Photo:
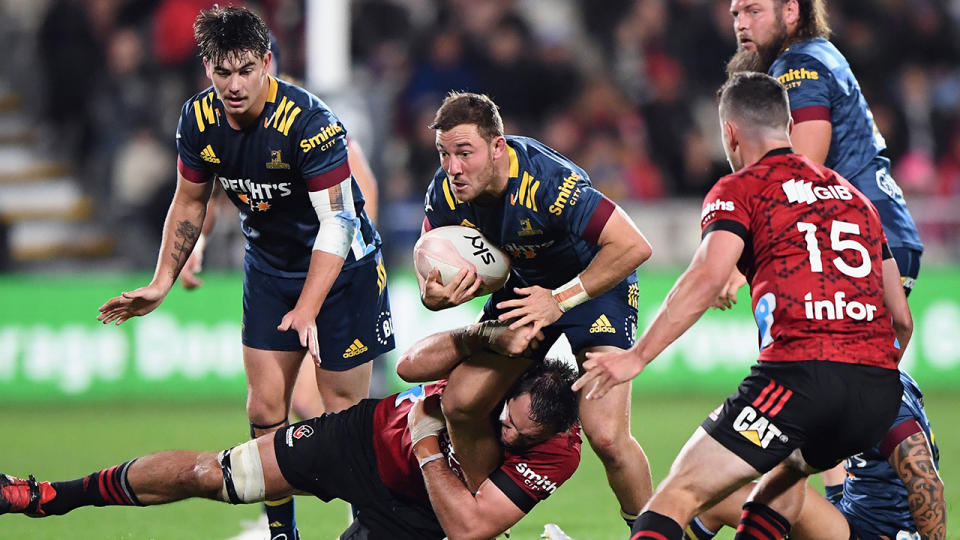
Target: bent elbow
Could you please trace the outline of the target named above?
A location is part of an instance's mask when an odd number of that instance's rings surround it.
[[[416,355],[408,350],[402,354],[397,364],[396,369],[397,375],[404,381],[409,383],[422,382],[424,381],[423,374],[418,372],[417,368]]]

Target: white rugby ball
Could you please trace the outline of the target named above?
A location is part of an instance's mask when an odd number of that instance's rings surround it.
[[[508,255],[493,244],[475,229],[462,226],[445,226],[435,228],[423,234],[414,247],[415,269],[425,279],[433,268],[439,268],[441,280],[444,285],[449,284],[462,268],[472,269],[481,278],[482,284],[476,295],[486,295],[502,287],[510,274],[510,263]]]

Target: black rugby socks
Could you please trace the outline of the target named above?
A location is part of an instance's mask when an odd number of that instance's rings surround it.
[[[127,476],[128,468],[137,460],[132,460],[72,481],[49,483],[56,495],[50,500],[40,502],[45,515],[61,515],[81,506],[141,505],[130,485]]]

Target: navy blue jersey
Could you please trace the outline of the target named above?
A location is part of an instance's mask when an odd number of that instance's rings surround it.
[[[896,472],[888,462],[888,457],[896,446],[909,436],[922,430],[930,444],[935,465],[939,468],[939,451],[923,407],[923,396],[915,381],[906,373],[901,370],[900,377],[903,387],[901,407],[890,431],[881,443],[868,451],[851,457],[844,463],[848,474],[843,487],[843,497],[836,505],[842,512],[855,520],[858,528],[870,533],[896,539],[899,530],[917,531],[909,508],[907,491]]]
[[[597,243],[603,227],[615,209],[615,204],[593,188],[586,172],[566,158],[540,142],[526,137],[506,136],[510,167],[508,183],[504,198],[488,205],[456,200],[445,171],[440,167],[429,187],[425,199],[426,229],[450,225],[462,225],[478,229],[492,242],[511,255],[511,286],[523,287],[535,285],[550,289],[563,285],[584,270],[599,250]],[[636,273],[631,273],[620,285],[636,283]]]
[[[871,200],[878,211],[890,246],[922,250],[922,245],[913,220],[906,206],[902,192],[889,173],[890,162],[885,154],[886,144],[875,123],[873,116],[847,61],[835,46],[826,39],[816,38],[793,44],[775,60],[768,72],[787,88],[794,123],[810,120],[829,120],[832,125],[831,141],[824,165],[847,179]]]
[[[346,131],[338,119],[320,99],[299,87],[270,77],[267,101],[260,117],[256,122],[242,130],[235,130],[227,123],[222,103],[211,86],[184,103],[177,131],[178,169],[187,180],[203,183],[215,178],[240,211],[241,227],[246,239],[247,261],[262,272],[285,277],[304,277],[308,269],[319,226],[319,218],[307,193],[333,188],[351,175],[347,159]],[[352,196],[356,215],[357,233],[344,263],[345,270],[380,248],[380,237],[363,210],[364,200],[357,182],[352,179]]]

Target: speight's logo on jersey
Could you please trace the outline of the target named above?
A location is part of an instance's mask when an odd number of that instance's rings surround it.
[[[559,188],[559,192],[555,200],[548,209],[550,213],[560,216],[565,206],[568,202],[570,206],[575,206],[582,190],[577,187],[577,183],[582,177],[575,172],[571,172],[571,174],[564,178]]]
[[[222,177],[217,177],[225,191],[235,193],[238,199],[249,206],[251,210],[260,211],[267,211],[273,206],[270,201],[276,198],[286,197],[292,194],[292,183],[288,182],[276,183],[257,183],[249,179],[229,179]]]
[[[803,203],[810,204],[820,200],[838,199],[841,200],[851,200],[853,196],[848,187],[840,185],[815,186],[810,182],[806,182],[802,180],[792,179],[782,183],[782,188],[786,196],[789,203]]]
[[[557,483],[550,481],[548,476],[537,473],[525,463],[520,463],[515,466],[516,471],[523,477],[525,485],[535,489],[539,489],[551,494],[557,489]]]
[[[528,244],[509,243],[502,246],[501,247],[509,253],[512,257],[517,258],[522,257],[528,259],[536,258],[537,251],[550,247],[555,243],[555,239],[540,243]]]
[[[730,212],[734,211],[735,207],[733,201],[727,201],[718,200],[705,204],[702,210],[701,219],[714,212],[720,210]]]
[[[319,146],[321,151],[325,151],[331,147],[337,139],[333,138],[338,134],[343,132],[343,127],[337,123],[331,123],[320,129],[318,133],[311,137],[302,139],[299,144],[304,153],[308,152],[312,149]]]

